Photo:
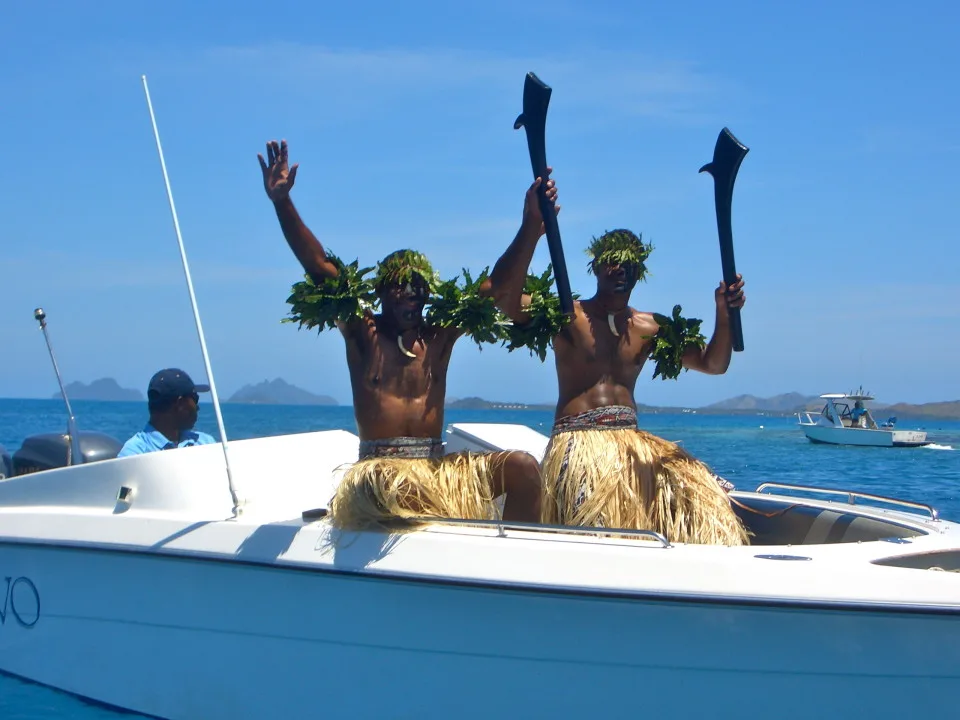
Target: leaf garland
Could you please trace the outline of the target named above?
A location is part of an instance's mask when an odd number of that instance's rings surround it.
[[[440,281],[429,267],[422,264],[405,270],[394,262],[384,270],[385,261],[373,281],[367,276],[374,268],[359,268],[358,260],[346,265],[335,255],[328,253],[327,258],[339,269],[338,277],[316,279],[306,275],[305,280],[295,284],[287,301],[291,306],[289,315],[283,322],[298,323],[300,328],[324,330],[362,317],[366,311],[379,311],[380,303],[376,290],[378,283],[409,282],[413,272],[428,279],[431,289],[425,320],[430,325],[460,329],[481,347],[485,343],[502,343],[509,351],[526,348],[544,362],[550,342],[570,320],[560,309],[559,297],[553,290],[552,267],[548,267],[542,275],[527,275],[523,292],[531,298],[525,311],[531,318],[526,324],[516,325],[496,307],[494,298],[481,294],[481,287],[489,278],[489,268],[485,268],[475,279],[467,269],[462,269],[462,275],[446,281]]]
[[[553,290],[552,264],[540,275],[528,275],[522,292],[530,297],[530,303],[523,310],[531,318],[522,325],[508,321],[504,328],[504,341],[509,352],[521,348],[528,348],[531,355],[535,355],[543,362],[546,357],[547,349],[555,336],[569,323],[570,317],[562,312],[558,295]]]
[[[705,337],[700,331],[702,320],[694,318],[687,319],[681,316],[681,305],[675,305],[671,317],[656,313],[652,314],[660,329],[654,336],[655,341],[649,357],[656,362],[653,378],[661,377],[662,380],[677,379],[683,369],[682,360],[684,353],[691,348],[705,348]]]
[[[496,343],[502,339],[505,317],[497,308],[493,297],[481,295],[480,289],[489,276],[489,268],[485,268],[474,280],[469,271],[463,267],[463,284],[458,284],[459,276],[438,283],[430,300],[430,306],[426,314],[426,323],[443,327],[451,327],[460,329],[480,347],[485,343]]]
[[[337,278],[325,277],[317,279],[307,274],[304,280],[293,285],[287,302],[290,306],[289,317],[282,319],[286,323],[298,323],[298,330],[303,328],[323,330],[336,328],[339,324],[362,318],[366,311],[374,308],[379,302],[369,280],[365,276],[372,271],[372,267],[360,268],[357,259],[346,266],[336,255],[328,252],[326,257],[338,270]]]
[[[526,323],[516,324],[495,307],[494,298],[480,294],[481,287],[489,278],[489,268],[485,268],[475,279],[466,268],[462,270],[463,280],[459,276],[441,282],[431,273],[431,292],[425,319],[430,325],[458,328],[480,346],[485,343],[502,343],[511,352],[525,347],[543,362],[552,341],[571,319],[561,311],[559,297],[553,290],[552,265],[540,275],[528,275],[522,292],[531,299],[524,311],[530,317]],[[287,302],[290,306],[289,316],[282,319],[283,323],[298,323],[298,328],[334,329],[340,324],[363,318],[366,312],[379,310],[380,301],[369,275],[374,267],[360,268],[357,260],[345,265],[337,255],[328,252],[327,257],[338,270],[338,277],[315,279],[309,275],[293,286]],[[659,326],[649,357],[656,363],[653,378],[677,379],[683,369],[682,360],[687,349],[705,347],[705,336],[699,331],[703,320],[682,318],[680,305],[675,305],[671,316],[652,314]],[[404,282],[411,277],[397,271],[398,282]]]

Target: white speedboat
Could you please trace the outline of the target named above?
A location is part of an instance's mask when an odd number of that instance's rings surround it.
[[[85,444],[67,404],[69,433],[12,460],[13,476],[0,481],[0,670],[119,708],[168,719],[236,720],[311,716],[372,718],[575,717],[735,718],[773,712],[779,717],[952,717],[960,685],[960,530],[926,505],[841,491],[809,498],[811,488],[770,484],[730,495],[753,535],[752,545],[741,547],[681,545],[653,532],[453,520],[429,523],[413,531],[339,533],[324,515],[343,469],[357,458],[359,438],[345,431],[314,432],[186,448],[115,459],[102,437]],[[451,425],[446,449],[524,449],[540,458],[548,439],[525,426]],[[226,437],[155,123],[154,128],[222,439]]]
[[[930,444],[926,432],[917,430],[899,430],[895,428],[896,418],[891,418],[879,426],[865,403],[875,399],[861,389],[852,393],[833,393],[821,395],[824,405],[819,414],[804,412],[798,414],[800,426],[808,439],[814,442],[831,444],[882,447],[918,447]]]
[[[207,720],[288,717],[320,712],[335,717],[488,717],[495,703],[512,717],[630,716],[639,708],[658,717],[740,717],[751,708],[777,708],[778,717],[951,715],[960,686],[960,573],[960,528],[925,505],[894,500],[876,508],[861,504],[868,496],[844,492],[827,499],[803,499],[804,488],[770,484],[731,495],[754,536],[750,547],[682,546],[654,533],[490,522],[440,521],[408,533],[368,532],[339,534],[323,515],[343,466],[357,457],[358,437],[345,431],[328,431],[231,442],[232,483],[244,510],[234,518],[221,447],[201,446],[47,470],[0,481],[0,670],[110,705],[158,717]],[[529,428],[509,425],[455,425],[448,429],[448,449],[523,448],[539,455],[547,439]]]

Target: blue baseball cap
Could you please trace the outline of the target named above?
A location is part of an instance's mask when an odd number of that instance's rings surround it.
[[[170,399],[190,396],[195,393],[206,392],[210,391],[210,386],[205,384],[199,385],[195,384],[187,373],[179,369],[172,368],[159,371],[151,378],[148,388],[148,400],[165,398]]]

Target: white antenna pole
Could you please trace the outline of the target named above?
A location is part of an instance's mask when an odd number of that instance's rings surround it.
[[[214,410],[218,425],[225,463],[229,490],[233,504],[233,517],[237,517],[241,511],[241,502],[235,490],[229,458],[227,437],[222,417],[220,405],[194,290],[173,196],[165,162],[161,143],[147,82],[147,78],[143,74],[142,82],[156,143],[167,195],[177,238],[184,272],[187,284],[207,377],[209,381]]]

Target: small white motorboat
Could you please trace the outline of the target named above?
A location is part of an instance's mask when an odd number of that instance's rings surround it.
[[[632,716],[639,706],[659,718],[742,717],[745,699],[730,683],[748,687],[751,706],[776,709],[779,717],[868,717],[951,716],[960,688],[960,525],[942,520],[928,504],[767,482],[752,492],[733,491],[730,500],[751,533],[751,545],[738,547],[683,545],[652,531],[448,519],[428,522],[415,531],[339,532],[327,519],[327,504],[345,468],[357,458],[359,438],[341,429],[240,441],[227,443],[115,458],[116,446],[77,430],[65,392],[68,433],[33,437],[13,456],[12,474],[0,482],[0,671],[127,710],[169,719],[239,720],[326,714],[336,717],[489,717],[493,700],[517,717]],[[541,459],[549,439],[527,426],[461,423],[448,428],[446,451],[520,449]]]
[[[798,413],[799,423],[807,438],[812,442],[841,445],[880,447],[917,447],[929,445],[926,432],[917,430],[899,430],[895,428],[896,418],[892,417],[881,425],[877,423],[866,404],[874,398],[860,388],[854,393],[832,393],[820,395],[825,404],[818,415],[808,411]]]
[[[827,490],[827,499],[804,497],[824,490],[770,483],[729,497],[752,534],[750,546],[682,545],[652,531],[457,520],[434,521],[405,532],[339,532],[325,514],[343,470],[358,457],[358,436],[338,430],[227,442],[185,255],[183,259],[222,443],[119,458],[100,437],[85,445],[68,405],[68,432],[13,456],[12,476],[0,481],[0,671],[127,710],[174,720],[252,720],[314,716],[372,718],[605,717],[722,718],[774,713],[779,717],[953,717],[960,686],[960,527],[926,504]],[[541,458],[548,438],[522,425],[451,425],[446,451],[519,449]]]
[[[332,717],[486,718],[498,704],[517,717],[630,717],[641,707],[658,718],[743,717],[745,707],[776,708],[778,717],[952,717],[960,686],[960,528],[923,504],[891,500],[871,508],[856,491],[809,497],[820,490],[769,484],[730,496],[753,536],[751,545],[739,547],[683,545],[652,532],[483,521],[438,521],[411,532],[337,532],[325,516],[326,503],[345,465],[357,458],[358,438],[335,430],[230,442],[232,484],[228,482],[221,446],[209,445],[42,470],[0,482],[0,671],[117,707],[167,719],[241,720],[326,714]],[[547,440],[530,428],[507,425],[455,425],[448,430],[448,449],[522,448],[538,455]],[[233,515],[230,484],[241,499],[242,513]]]

